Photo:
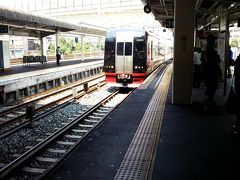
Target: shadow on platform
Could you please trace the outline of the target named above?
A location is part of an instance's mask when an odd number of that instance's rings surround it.
[[[219,106],[214,108],[207,112],[203,112],[202,107],[202,101],[204,94],[205,86],[202,84],[201,88],[197,89],[193,88],[193,101],[192,105],[171,105],[170,100],[171,92],[169,95],[168,102],[167,102],[162,126],[160,140],[152,179],[157,180],[161,179],[168,180],[187,180],[220,179],[240,179],[240,175],[239,171],[240,167],[240,137],[233,134],[233,126],[236,118],[235,115],[229,114],[225,112],[224,108],[227,97],[223,95],[223,83],[220,83],[219,89],[217,91],[215,98],[216,101]],[[228,83],[231,84],[230,78]]]

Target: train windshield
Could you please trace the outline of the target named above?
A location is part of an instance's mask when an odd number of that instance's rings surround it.
[[[125,45],[125,55],[127,56],[131,56],[132,54],[132,42],[126,42]]]
[[[123,56],[123,55],[127,56],[131,56],[132,54],[132,42],[125,42],[125,44],[122,42],[118,42],[117,45],[117,55],[119,56]]]
[[[122,42],[118,42],[117,45],[117,55],[121,55],[119,56],[123,55],[123,49],[124,43]]]

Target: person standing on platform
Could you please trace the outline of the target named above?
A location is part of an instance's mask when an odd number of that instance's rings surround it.
[[[234,74],[234,85],[236,96],[236,100],[237,98],[236,103],[237,101],[236,107],[237,105],[236,110],[236,117],[237,115],[234,127],[234,133],[236,134],[240,134],[240,110],[237,110],[237,106],[238,108],[240,104],[240,53],[235,61]]]
[[[196,88],[200,88],[201,71],[201,48],[198,48],[194,47],[194,65],[193,69],[194,67],[193,78],[193,87]]]
[[[203,67],[206,69],[204,70],[206,83],[205,97],[203,101],[203,110],[205,111],[212,106],[216,106],[214,99],[215,94],[218,87],[218,83],[221,71],[220,64],[221,60],[220,57],[215,49],[215,36],[213,35],[209,35],[207,38],[207,46],[203,56]]]
[[[57,47],[56,51],[56,55],[57,65],[60,65],[61,53],[60,47]]]
[[[231,46],[229,46],[229,60],[227,70],[227,77],[230,78],[232,77],[231,68],[231,66],[234,66],[234,62],[235,63],[233,59],[233,51],[231,50]]]

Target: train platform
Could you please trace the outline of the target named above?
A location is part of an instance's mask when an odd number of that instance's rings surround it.
[[[13,66],[9,69],[4,71],[0,71],[0,104],[5,105],[10,104],[17,101],[21,101],[25,98],[32,95],[66,85],[67,85],[76,81],[85,79],[98,74],[102,74],[103,64],[103,59],[93,59],[89,58],[82,61],[81,59],[77,59],[61,60],[60,65],[57,65],[55,61],[51,61],[46,64],[42,65],[39,63],[32,63],[28,66],[24,65],[17,65]]]
[[[30,72],[33,71],[40,71],[48,69],[56,68],[61,67],[72,65],[80,64],[97,61],[99,60],[103,60],[103,58],[85,58],[84,61],[80,58],[76,58],[78,59],[70,59],[62,60],[60,61],[60,65],[57,65],[55,61],[50,61],[46,63],[48,64],[42,64],[38,62],[29,64],[29,65],[20,64],[12,65],[11,66],[9,69],[4,70],[0,70],[0,78],[4,76],[10,75],[14,75],[19,76],[15,74]]]
[[[191,105],[175,105],[171,104],[171,83],[166,79],[159,83],[160,71],[148,84],[140,87],[124,102],[98,127],[78,146],[74,150],[46,179],[67,179],[98,180],[127,179],[180,180],[225,179],[236,179],[240,178],[239,170],[240,166],[240,138],[233,134],[233,125],[235,120],[235,116],[224,112],[224,105],[227,97],[223,95],[223,83],[221,82],[215,98],[219,106],[214,108],[207,112],[202,111],[201,104],[205,88],[203,83],[199,89],[193,88],[193,101]],[[161,89],[169,86],[169,90],[165,101]],[[161,109],[164,109],[163,113],[161,113]]]

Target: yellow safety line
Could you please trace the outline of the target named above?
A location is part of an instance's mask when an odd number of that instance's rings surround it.
[[[160,132],[164,110],[171,78],[173,66],[171,63],[167,68],[163,77],[150,102],[141,121],[137,130],[127,151],[118,171],[117,172],[114,179],[116,180],[123,179],[148,179],[152,173],[152,169],[154,165],[155,157],[157,149],[160,136]]]

